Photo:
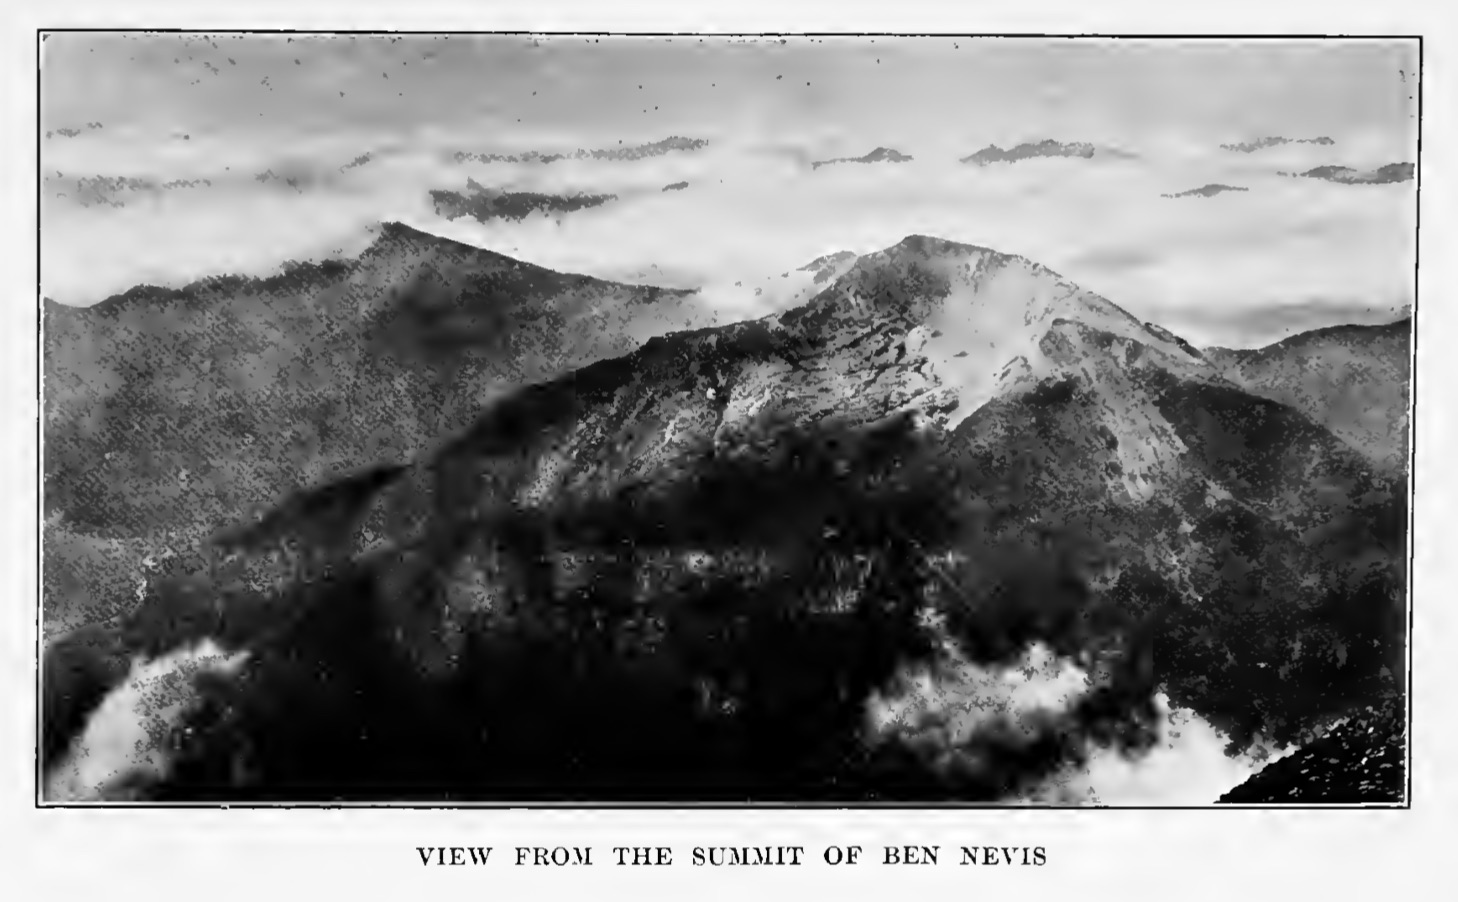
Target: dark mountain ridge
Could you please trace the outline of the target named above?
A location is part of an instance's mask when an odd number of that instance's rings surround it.
[[[231,519],[263,512],[291,491],[379,462],[407,462],[442,434],[467,425],[479,404],[517,384],[541,379],[603,357],[626,353],[646,338],[693,317],[693,292],[622,284],[551,270],[391,222],[356,259],[293,266],[270,278],[210,277],[176,289],[141,286],[89,308],[43,307],[46,515],[91,544],[138,538],[151,546],[147,554],[195,549],[207,533]],[[108,562],[49,557],[48,589],[105,604],[132,578]],[[57,542],[48,546],[63,555],[77,543]]]
[[[1301,410],[1372,460],[1384,472],[1393,476],[1406,472],[1409,458],[1409,387],[1411,368],[1411,317],[1406,317],[1386,325],[1338,325],[1295,335],[1266,347],[1249,350],[1210,349],[1208,353],[1225,378],[1256,395],[1284,403]]]

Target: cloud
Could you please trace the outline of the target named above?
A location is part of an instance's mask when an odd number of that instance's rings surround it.
[[[896,165],[834,165],[813,172],[796,159],[763,148],[806,136],[764,134],[747,125],[692,153],[668,153],[630,163],[586,158],[539,163],[456,163],[440,148],[461,146],[463,135],[443,130],[392,143],[377,136],[333,136],[323,143],[294,142],[283,159],[274,148],[247,148],[206,140],[152,146],[146,155],[120,129],[88,142],[53,142],[71,153],[62,169],[81,174],[116,156],[114,174],[156,183],[207,179],[211,188],[112,193],[126,208],[97,205],[87,209],[48,190],[43,201],[42,281],[44,294],[62,303],[89,304],[142,283],[173,286],[224,273],[267,277],[285,260],[322,260],[359,252],[370,240],[367,228],[389,219],[555,269],[610,278],[650,267],[695,275],[704,306],[725,317],[769,314],[794,300],[777,277],[825,254],[874,252],[912,234],[930,234],[1028,257],[1137,313],[1177,297],[1182,305],[1234,304],[1241,308],[1319,296],[1392,298],[1411,282],[1412,204],[1402,191],[1337,190],[1320,180],[1232,170],[1230,156],[1206,145],[1205,154],[1160,151],[1120,165],[1093,166],[1081,158],[1029,159],[1010,166],[975,167],[959,164],[955,148]],[[550,195],[615,195],[621,200],[569,215],[448,219],[435,209],[430,191],[462,184],[467,175],[496,191]],[[1209,183],[1250,186],[1238,204],[1170,203],[1158,195]],[[284,181],[255,182],[257,172],[293,177],[303,161],[310,161],[316,176],[301,193]],[[369,163],[339,170],[368,151]],[[682,181],[693,190],[662,191]]]
[[[874,693],[867,703],[868,732],[876,738],[925,736],[935,731],[949,746],[961,745],[972,739],[982,727],[999,720],[1009,721],[1017,730],[1032,731],[1031,719],[1046,711],[1065,708],[1090,685],[1088,674],[1039,643],[1034,643],[1016,660],[1004,667],[986,668],[973,663],[952,646],[945,646],[940,657],[929,662],[904,665],[892,680],[890,690]]]
[[[1295,747],[1273,750],[1262,746],[1236,757],[1225,754],[1229,738],[1191,710],[1172,707],[1163,692],[1156,695],[1160,736],[1150,749],[1135,759],[1107,750],[1097,751],[1084,763],[1066,769],[1023,794],[1021,801],[1038,804],[1080,804],[1126,806],[1160,806],[1207,805],[1273,762],[1294,752]]]
[[[249,656],[246,652],[229,653],[208,639],[193,647],[184,648],[152,660],[135,659],[127,676],[104,697],[62,760],[47,774],[44,796],[48,801],[94,801],[126,796],[129,790],[161,781],[169,774],[175,731],[199,700],[194,681],[201,674],[231,675],[237,673]]]
[[[963,767],[984,767],[999,757],[991,751],[1000,745],[1036,745],[1045,734],[1063,730],[1064,752],[1044,762],[1045,774],[1015,789],[1011,801],[1036,804],[1147,805],[1206,805],[1295,748],[1275,751],[1257,742],[1252,751],[1233,757],[1226,754],[1229,737],[1190,710],[1172,707],[1162,691],[1153,696],[1156,736],[1146,748],[1132,752],[1102,745],[1078,728],[1080,704],[1089,699],[1095,684],[1088,672],[1040,643],[1033,643],[1018,658],[1000,667],[979,666],[948,645],[932,661],[904,665],[885,689],[872,695],[867,704],[867,737],[874,743],[896,742],[919,751],[925,759],[950,762],[961,757]]]

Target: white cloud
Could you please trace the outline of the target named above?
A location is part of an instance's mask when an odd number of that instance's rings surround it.
[[[618,163],[580,159],[543,164],[456,164],[443,151],[460,147],[511,152],[529,148],[521,143],[491,147],[484,137],[440,131],[409,136],[343,136],[251,153],[221,146],[180,150],[176,140],[149,148],[141,140],[101,138],[67,144],[66,176],[92,174],[214,179],[214,188],[124,196],[125,208],[77,207],[53,196],[46,198],[42,250],[44,291],[64,303],[91,303],[143,281],[171,285],[218,273],[268,274],[283,261],[355,252],[368,241],[367,227],[390,218],[561,270],[619,278],[650,267],[701,280],[706,304],[727,305],[720,317],[776,308],[747,290],[823,254],[843,250],[869,253],[917,232],[986,246],[1034,259],[1136,313],[1215,304],[1260,306],[1334,296],[1388,301],[1405,293],[1411,280],[1413,201],[1412,185],[1350,186],[1273,175],[1277,152],[1289,167],[1348,159],[1332,154],[1346,146],[1292,145],[1247,155],[1174,140],[1135,147],[1141,159],[1043,159],[986,167],[962,166],[948,147],[887,144],[916,156],[906,164],[847,164],[810,171],[787,154],[765,153],[772,144],[796,144],[796,138],[746,127],[742,135],[721,137],[704,150]],[[431,208],[429,189],[463,190],[468,177],[491,187],[559,193],[617,193],[620,201],[559,217],[533,216],[522,222],[445,221]],[[306,159],[326,180],[299,193],[252,181],[252,173]],[[1171,200],[1160,196],[1215,182],[1243,185],[1249,192]],[[368,163],[342,172],[337,168],[366,150],[388,146]],[[543,151],[577,149],[559,137]],[[684,191],[662,192],[664,184],[688,181]]]

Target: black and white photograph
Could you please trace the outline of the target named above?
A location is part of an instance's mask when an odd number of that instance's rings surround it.
[[[1410,568],[1423,43],[1416,37],[144,30],[38,33],[40,573],[33,737],[36,806],[803,807],[1410,807],[1411,613]]]

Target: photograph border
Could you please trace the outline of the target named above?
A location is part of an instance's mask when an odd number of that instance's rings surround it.
[[[924,811],[1007,810],[1106,811],[1317,810],[1412,810],[1414,573],[1415,555],[1418,364],[1423,150],[1424,36],[1420,34],[1222,33],[896,32],[844,32],[664,31],[251,28],[36,27],[35,213],[36,220],[36,438],[39,451],[35,461],[36,553],[34,695],[34,809],[108,810],[255,809],[556,810],[612,811],[621,810],[785,810]],[[264,35],[406,35],[666,38],[965,38],[1105,40],[1210,42],[1345,41],[1415,41],[1417,60],[1414,259],[1409,338],[1406,602],[1407,608],[1403,802],[1165,805],[1078,805],[1074,804],[862,801],[692,801],[596,802],[592,800],[399,802],[306,801],[290,802],[46,802],[42,797],[41,741],[43,718],[41,687],[44,646],[44,405],[44,308],[41,269],[43,174],[42,147],[42,45],[49,34],[101,34]]]

